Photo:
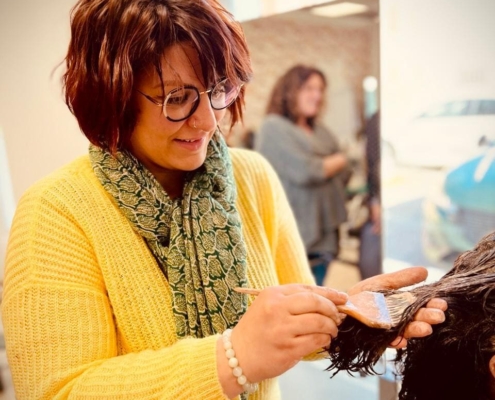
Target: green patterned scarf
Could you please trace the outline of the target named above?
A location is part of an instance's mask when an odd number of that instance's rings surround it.
[[[195,172],[190,173],[185,185],[182,198],[172,200],[155,178],[133,155],[125,151],[119,152],[114,156],[107,151],[91,145],[89,151],[93,170],[104,188],[113,196],[121,210],[135,229],[145,240],[158,262],[170,284],[178,337],[205,337],[235,326],[247,307],[245,296],[235,293],[232,288],[246,285],[246,251],[242,236],[240,219],[235,206],[236,193],[232,166],[227,147],[221,134],[217,132],[209,143],[205,164]]]

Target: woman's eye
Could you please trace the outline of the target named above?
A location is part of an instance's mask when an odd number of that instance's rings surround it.
[[[191,101],[193,94],[191,91],[187,90],[182,90],[173,93],[168,97],[167,101],[167,105],[172,106],[180,106],[186,104]]]
[[[179,105],[183,104],[188,100],[184,97],[186,96],[172,96],[168,98],[167,105]]]
[[[226,90],[225,85],[223,85],[215,87],[213,91],[212,92],[212,97],[213,97],[217,98],[225,95]]]

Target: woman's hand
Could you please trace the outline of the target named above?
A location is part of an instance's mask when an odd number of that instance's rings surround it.
[[[336,153],[331,155],[327,156],[323,159],[323,167],[325,175],[328,178],[332,177],[343,170],[348,164],[348,158],[342,153]]]
[[[424,281],[428,274],[427,270],[422,267],[411,267],[396,272],[378,275],[362,281],[353,286],[348,292],[349,296],[363,291],[374,291],[390,289],[398,289],[416,284]],[[407,346],[407,338],[423,337],[432,333],[432,325],[444,322],[445,318],[444,310],[445,312],[448,306],[444,299],[434,298],[427,303],[426,306],[418,311],[415,316],[415,320],[408,324],[404,333],[404,337],[398,337],[391,345],[391,347],[399,348]]]
[[[342,319],[335,305],[343,304],[347,301],[348,295],[329,288],[296,284],[291,284],[265,288],[255,299],[237,325],[233,330],[231,340],[240,365],[245,375],[250,382],[257,382],[278,376],[292,367],[305,356],[328,345],[332,337],[336,337]],[[229,392],[228,388],[224,385],[227,396],[237,394]]]

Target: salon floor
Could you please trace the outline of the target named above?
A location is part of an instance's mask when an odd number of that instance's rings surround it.
[[[330,372],[325,371],[327,364],[324,359],[318,362],[303,362],[281,377],[282,400],[378,400],[378,377],[369,377],[365,378],[351,377],[342,372],[330,380]],[[343,250],[341,257],[349,262],[336,261],[332,263],[326,278],[325,285],[345,291],[359,280],[359,273],[357,267],[350,262],[356,261],[356,247],[350,242]],[[11,400],[15,399],[9,370],[3,345],[0,354],[0,371],[3,390],[0,394],[0,400]],[[0,331],[0,338],[4,333]]]

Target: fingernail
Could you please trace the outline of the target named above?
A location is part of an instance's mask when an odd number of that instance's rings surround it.
[[[349,297],[349,295],[345,292],[338,291],[337,293],[341,296],[342,296],[345,301],[347,301]]]
[[[395,346],[399,345],[403,338],[404,337],[398,336],[391,344],[391,346]]]
[[[446,318],[445,313],[441,311],[440,310],[437,314],[438,319],[438,323],[442,323],[445,322]]]

